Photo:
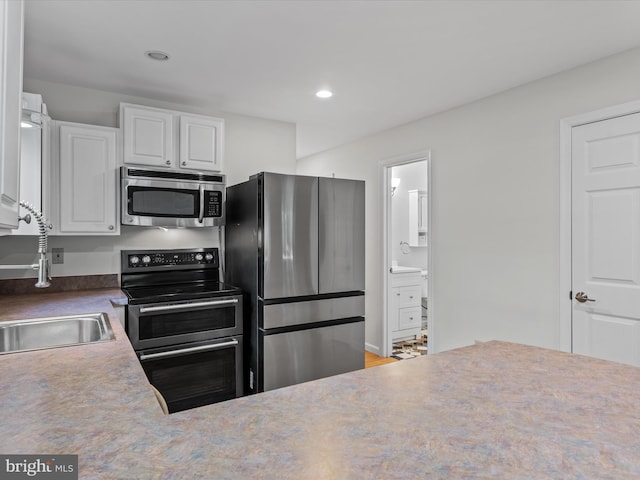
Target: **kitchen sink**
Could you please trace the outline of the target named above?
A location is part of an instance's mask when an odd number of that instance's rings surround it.
[[[13,321],[0,322],[0,354],[61,347],[110,341],[115,339],[108,317],[106,313],[94,313],[90,314],[76,315],[42,318],[36,318]]]

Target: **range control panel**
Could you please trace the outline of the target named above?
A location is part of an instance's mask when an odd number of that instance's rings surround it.
[[[219,264],[219,256],[217,248],[208,248],[204,249],[155,250],[151,251],[122,251],[123,270],[159,267],[167,268],[176,267],[193,267],[202,268],[213,267],[217,268]]]

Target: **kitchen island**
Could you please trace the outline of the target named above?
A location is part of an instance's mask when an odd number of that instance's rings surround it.
[[[555,351],[501,342],[491,342],[336,376],[170,415],[163,415],[109,300],[120,297],[119,290],[100,290],[32,295],[0,296],[0,320],[107,311],[117,340],[111,342],[11,354],[0,356],[0,454],[78,454],[80,479],[293,478],[297,479],[490,478],[640,478],[640,369]]]

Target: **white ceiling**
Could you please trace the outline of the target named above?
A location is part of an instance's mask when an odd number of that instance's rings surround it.
[[[297,153],[300,158],[524,83],[640,45],[640,1],[500,0],[397,1],[145,0],[26,0],[25,77],[192,105],[202,105],[212,109],[297,123]],[[146,59],[145,50],[164,50],[172,56],[168,63]],[[319,100],[313,94],[323,86],[335,91],[333,99]]]

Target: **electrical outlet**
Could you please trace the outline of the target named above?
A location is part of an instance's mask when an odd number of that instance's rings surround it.
[[[52,264],[63,264],[64,262],[64,249],[62,248],[52,248]]]

